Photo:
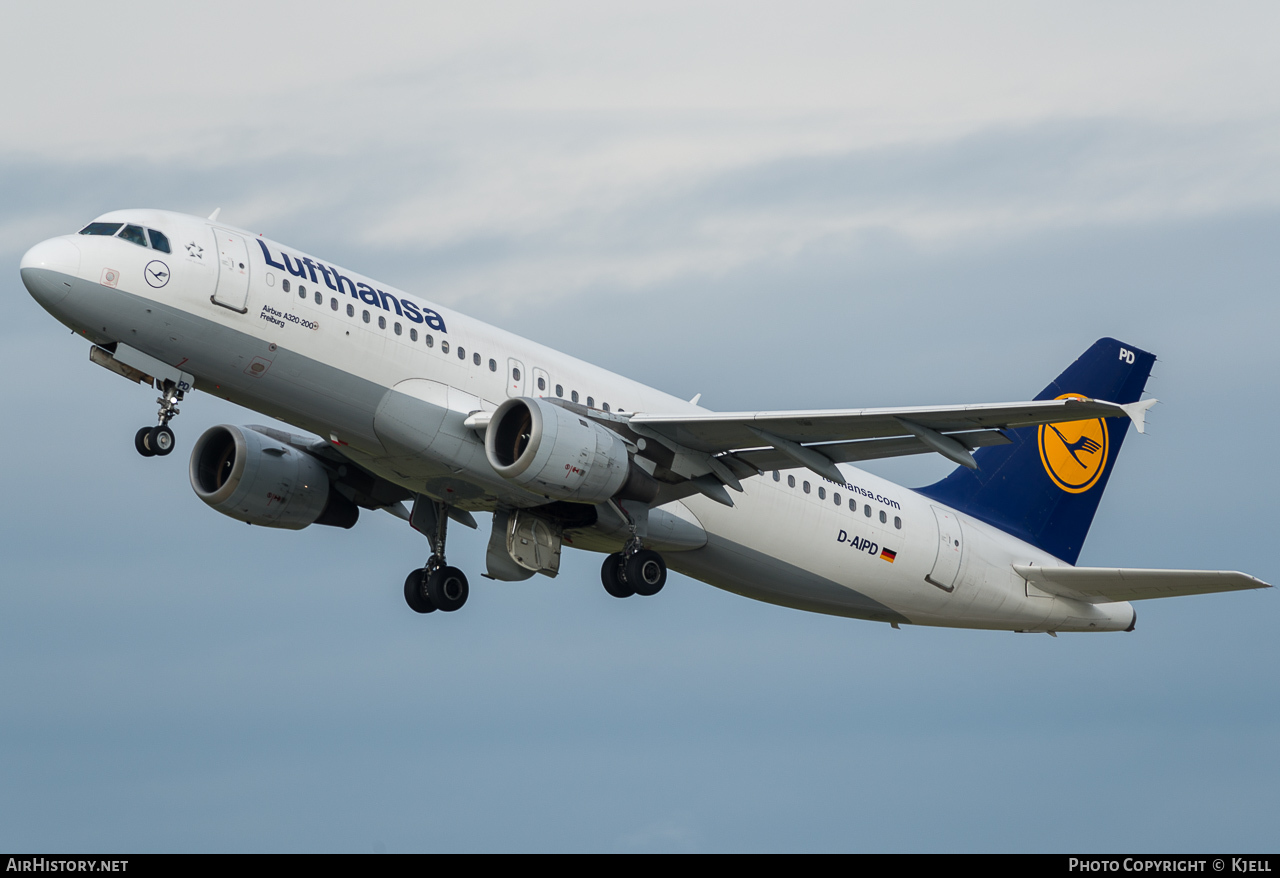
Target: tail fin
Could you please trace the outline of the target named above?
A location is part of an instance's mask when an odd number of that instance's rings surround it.
[[[1106,418],[1008,430],[1012,444],[982,448],[973,453],[979,469],[959,467],[942,481],[920,489],[919,493],[997,527],[1074,566],[1130,424],[1128,418]],[[1139,400],[1156,358],[1151,354],[1108,337],[1097,341],[1034,399],[1040,400],[1079,395],[1126,405]]]

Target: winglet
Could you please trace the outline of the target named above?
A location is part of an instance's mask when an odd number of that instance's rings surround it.
[[[1133,423],[1138,433],[1145,433],[1145,413],[1159,401],[1154,398],[1153,398],[1123,405],[1121,407]]]
[[[219,206],[211,214],[208,218],[209,221],[216,221],[221,209]]]

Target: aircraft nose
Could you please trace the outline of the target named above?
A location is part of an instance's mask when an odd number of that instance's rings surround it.
[[[20,271],[23,282],[32,296],[43,305],[54,305],[68,294],[72,280],[78,274],[81,254],[75,243],[64,238],[54,238],[42,242],[29,249],[20,260]]]

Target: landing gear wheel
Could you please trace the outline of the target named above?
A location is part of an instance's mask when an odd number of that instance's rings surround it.
[[[173,449],[175,445],[175,438],[171,429],[165,425],[150,429],[146,443],[155,455],[160,456],[168,455]]]
[[[424,587],[425,575],[425,570],[420,568],[411,571],[405,581],[404,588],[405,599],[410,608],[416,612],[422,614],[433,612],[436,608],[426,595]]]
[[[139,454],[145,457],[154,456],[156,453],[148,443],[153,428],[147,427],[141,427],[135,435],[135,447]]]
[[[601,567],[601,580],[607,593],[616,598],[626,598],[636,593],[629,583],[623,576],[623,557],[621,553],[613,553],[606,558]]]
[[[651,596],[658,593],[665,584],[667,572],[665,563],[658,552],[648,549],[641,549],[626,559],[623,570],[627,583],[634,588],[636,595]]]
[[[427,574],[425,590],[426,596],[435,607],[445,612],[452,612],[458,610],[465,604],[469,594],[469,586],[464,573],[457,568],[448,566],[435,569]]]

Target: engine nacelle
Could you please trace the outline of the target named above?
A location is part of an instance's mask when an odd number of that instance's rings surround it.
[[[315,523],[351,528],[358,516],[358,507],[331,489],[330,481],[324,468],[313,456],[255,430],[220,424],[207,430],[194,445],[189,467],[190,482],[196,494],[214,509],[233,518],[256,525],[299,530]]]
[[[603,502],[617,495],[627,482],[633,468],[627,446],[619,435],[562,407],[538,398],[512,398],[503,403],[492,416],[485,434],[485,450],[488,461],[498,474],[528,489],[556,499],[592,504]]]

